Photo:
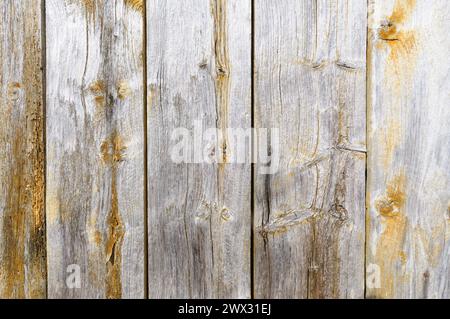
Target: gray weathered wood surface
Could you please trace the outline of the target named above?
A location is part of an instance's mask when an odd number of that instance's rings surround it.
[[[0,298],[393,298],[450,298],[450,57],[450,3],[445,0],[147,0],[3,0],[0,9]],[[237,149],[239,131],[227,129],[239,129],[247,148]],[[256,164],[250,164],[249,145],[253,142]],[[261,130],[250,140],[252,126]],[[266,146],[262,134],[272,134]],[[273,174],[267,174],[267,158]]]
[[[43,88],[42,73],[41,12],[41,1],[28,0],[24,1],[0,1],[0,117],[1,121],[0,132],[0,298],[46,298],[46,256],[44,200],[44,159],[45,155],[44,144]]]
[[[148,130],[148,164],[149,296],[153,298],[165,297],[194,298],[247,298],[251,296],[250,276],[251,220],[250,197],[251,184],[250,165],[227,163],[231,148],[231,137],[226,134],[226,128],[250,128],[251,122],[251,1],[199,0],[184,1],[182,7],[178,1],[155,0],[147,2]],[[193,139],[194,125],[198,121],[204,129],[218,127],[224,134],[223,140],[218,138],[201,146],[200,151],[207,149],[209,161],[218,156],[223,163],[176,164],[171,159],[171,138],[173,130],[180,127],[188,129]],[[193,149],[190,154],[196,157],[203,155]],[[204,162],[193,156],[191,161]]]
[[[48,298],[143,298],[145,293],[144,232],[145,207],[144,176],[144,107],[143,8],[134,1],[85,1],[51,0],[46,2],[47,78],[47,198],[48,278]],[[72,264],[80,265],[81,289],[71,289],[65,284]]]
[[[367,296],[374,298],[450,298],[450,136],[450,110],[449,106],[450,78],[449,68],[450,60],[450,39],[448,31],[450,27],[450,2],[441,0],[430,1],[420,0],[391,0],[385,1],[373,0],[370,5],[369,34],[369,54],[370,58],[368,99],[369,125],[368,136],[369,146],[367,191],[368,219],[367,265],[378,265],[381,275],[380,288],[374,289],[368,287]]]
[[[255,88],[255,127],[279,128],[279,140],[270,141],[271,154],[280,153],[278,173],[271,175],[261,175],[255,169],[255,245],[254,249],[255,297],[267,298],[360,298],[364,296],[365,154],[365,124],[366,4],[362,1],[280,1],[263,0],[255,2],[255,58],[254,84]]]

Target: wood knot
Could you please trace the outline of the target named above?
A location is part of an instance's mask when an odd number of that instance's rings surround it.
[[[225,207],[223,207],[221,211],[221,218],[225,221],[229,221],[233,219],[233,215],[229,209]]]
[[[101,145],[101,155],[103,162],[109,165],[122,162],[124,158],[124,155],[126,148],[121,137],[116,134],[112,134],[109,138],[103,141]]]
[[[118,83],[117,88],[118,98],[122,100],[123,100],[128,97],[131,93],[131,89],[127,81],[126,81],[123,80]]]
[[[21,88],[22,88],[21,84],[18,82],[12,82],[8,84],[7,89],[8,98],[13,101],[17,101],[20,97],[20,94],[22,90]]]
[[[96,105],[99,106],[104,106],[105,104],[105,85],[104,81],[100,80],[97,80],[92,83],[89,88],[90,92],[94,95],[94,100]]]
[[[388,41],[398,41],[399,39],[396,25],[392,22],[390,21],[385,21],[387,22],[382,23],[378,31],[378,36],[381,40]]]
[[[222,66],[218,66],[216,69],[217,75],[219,78],[222,77],[227,77],[229,74],[229,72],[226,67]]]
[[[403,175],[399,175],[392,180],[388,185],[386,190],[386,194],[375,201],[375,207],[380,214],[385,217],[393,217],[399,215],[403,206],[405,202],[406,196],[403,190],[405,187],[405,178]]]
[[[333,204],[328,213],[333,217],[337,219],[342,222],[348,220],[348,212],[345,207],[339,204]]]

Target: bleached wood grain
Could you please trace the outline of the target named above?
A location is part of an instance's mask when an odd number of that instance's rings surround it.
[[[0,298],[46,298],[46,259],[44,201],[44,120],[42,89],[43,91],[41,25],[41,1],[32,0],[18,1],[20,0],[0,1],[0,178]]]
[[[450,2],[442,0],[429,1],[421,0],[371,0],[370,4],[369,27],[369,62],[368,121],[369,125],[368,138],[369,142],[367,200],[369,217],[368,222],[367,265],[373,272],[380,269],[380,287],[372,287],[373,282],[368,283],[367,298],[450,298],[450,156],[450,110],[449,106],[450,78],[450,38],[448,32],[450,28]]]
[[[250,240],[251,220],[250,197],[250,164],[176,164],[170,159],[171,146],[177,142],[170,140],[175,128],[183,127],[192,131],[195,121],[199,120],[204,128],[249,128],[251,124],[251,10],[251,1],[199,0],[186,0],[182,5],[177,1],[156,0],[147,2],[148,102],[148,196],[149,218],[149,298],[237,298],[247,298],[251,296],[250,277]],[[210,150],[212,157],[218,154],[220,148],[230,150],[227,139],[212,144]]]
[[[273,155],[278,147],[280,155],[279,171],[271,176],[258,174],[260,164],[255,170],[255,193],[254,288],[256,298],[360,298],[364,296],[365,178],[365,130],[366,2],[357,0],[342,1],[307,0],[303,1],[283,1],[259,0],[254,2],[255,84],[255,127],[280,129],[280,141],[271,141],[269,148]]]
[[[143,298],[145,293],[144,266],[144,205],[144,125],[143,63],[144,23],[142,1],[70,0],[50,0],[46,2],[47,76],[47,184],[48,270],[48,293],[50,298]],[[65,283],[71,274],[66,268],[72,264],[79,265],[81,272],[81,288],[71,288]]]

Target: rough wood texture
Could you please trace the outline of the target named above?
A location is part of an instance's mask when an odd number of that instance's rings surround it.
[[[449,128],[450,124],[450,110],[449,105],[450,79],[448,66],[450,62],[450,38],[448,32],[450,28],[450,2],[443,0],[428,1],[422,0],[373,0],[370,5],[369,30],[370,77],[369,86],[369,122],[368,193],[367,204],[369,208],[367,256],[367,265],[377,265],[381,272],[381,288],[367,290],[367,298],[450,298],[450,160],[449,156],[450,142]]]
[[[48,258],[48,292],[50,298],[143,298],[145,293],[144,266],[144,192],[143,45],[143,10],[142,1],[48,0],[46,4],[47,32],[47,196]],[[81,289],[71,289],[66,285],[67,267],[72,264],[81,266]]]
[[[255,170],[254,264],[255,298],[360,298],[364,296],[365,128],[366,4],[361,0],[339,1],[309,0],[301,1],[287,1],[257,0],[255,4],[255,71],[254,75],[255,95],[255,127],[280,128],[280,141],[271,141],[269,148],[273,155],[277,146],[280,154],[279,172],[272,175],[259,175],[259,164]]]
[[[170,157],[171,146],[176,142],[170,140],[175,128],[182,127],[192,130],[196,120],[203,124],[203,129],[217,127],[224,132],[227,127],[249,128],[251,124],[251,38],[251,1],[199,0],[184,1],[182,6],[178,1],[155,0],[147,2],[148,100],[148,157],[149,257],[149,297],[154,298],[166,297],[195,298],[207,297],[246,298],[251,296],[250,277],[250,240],[251,220],[250,197],[250,166],[246,164],[233,164],[227,163],[231,147],[229,137],[213,141],[209,148],[209,154],[211,159],[224,150],[224,164],[175,164]],[[193,152],[197,157],[203,155]]]
[[[44,122],[42,97],[43,79],[41,70],[42,64],[41,27],[41,1],[30,0],[22,1],[0,1],[0,117],[1,121],[0,132],[0,298],[46,298],[46,267],[44,197]]]

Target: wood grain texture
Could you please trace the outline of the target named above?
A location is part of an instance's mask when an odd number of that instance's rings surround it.
[[[50,0],[46,2],[47,34],[47,213],[48,239],[48,289],[50,298],[143,298],[145,293],[144,268],[144,208],[144,140],[143,45],[144,41],[143,24],[143,10],[138,1]],[[81,272],[81,289],[70,289],[65,283],[69,275],[67,267],[73,264],[79,265]]]
[[[148,102],[148,145],[149,269],[149,298],[238,298],[247,298],[251,296],[250,277],[250,234],[251,226],[250,191],[251,187],[250,164],[231,164],[228,157],[232,156],[231,137],[226,134],[226,128],[249,128],[251,124],[251,1],[199,0],[184,1],[181,7],[178,1],[155,0],[147,2]],[[177,141],[170,141],[175,128],[184,127],[192,133],[197,120],[204,129],[217,127],[225,134],[223,139],[215,138],[206,146],[211,165],[198,160],[199,152],[191,152],[198,163],[174,163],[171,159],[171,149]]]
[[[268,148],[273,155],[277,147],[280,156],[278,173],[270,175],[258,174],[260,165],[255,169],[254,200],[254,289],[256,298],[360,298],[364,296],[365,178],[365,127],[366,1],[326,1],[320,0],[286,1],[259,0],[255,2],[254,22],[255,64],[254,76],[255,98],[255,128],[279,128],[279,141],[272,140]]]
[[[367,203],[369,209],[367,255],[367,265],[377,265],[381,272],[381,286],[375,290],[368,287],[367,298],[450,298],[450,201],[450,136],[449,132],[450,120],[449,96],[450,88],[450,75],[448,66],[450,62],[450,38],[447,33],[450,28],[450,2],[441,0],[432,1],[416,0],[372,0],[370,4],[369,27],[369,49],[370,63],[368,100],[369,120],[368,192]]]
[[[28,0],[24,1],[0,1],[0,118],[1,122],[0,131],[0,298],[46,298],[46,267],[44,197],[44,116],[42,91],[43,89],[41,27],[41,1]]]

